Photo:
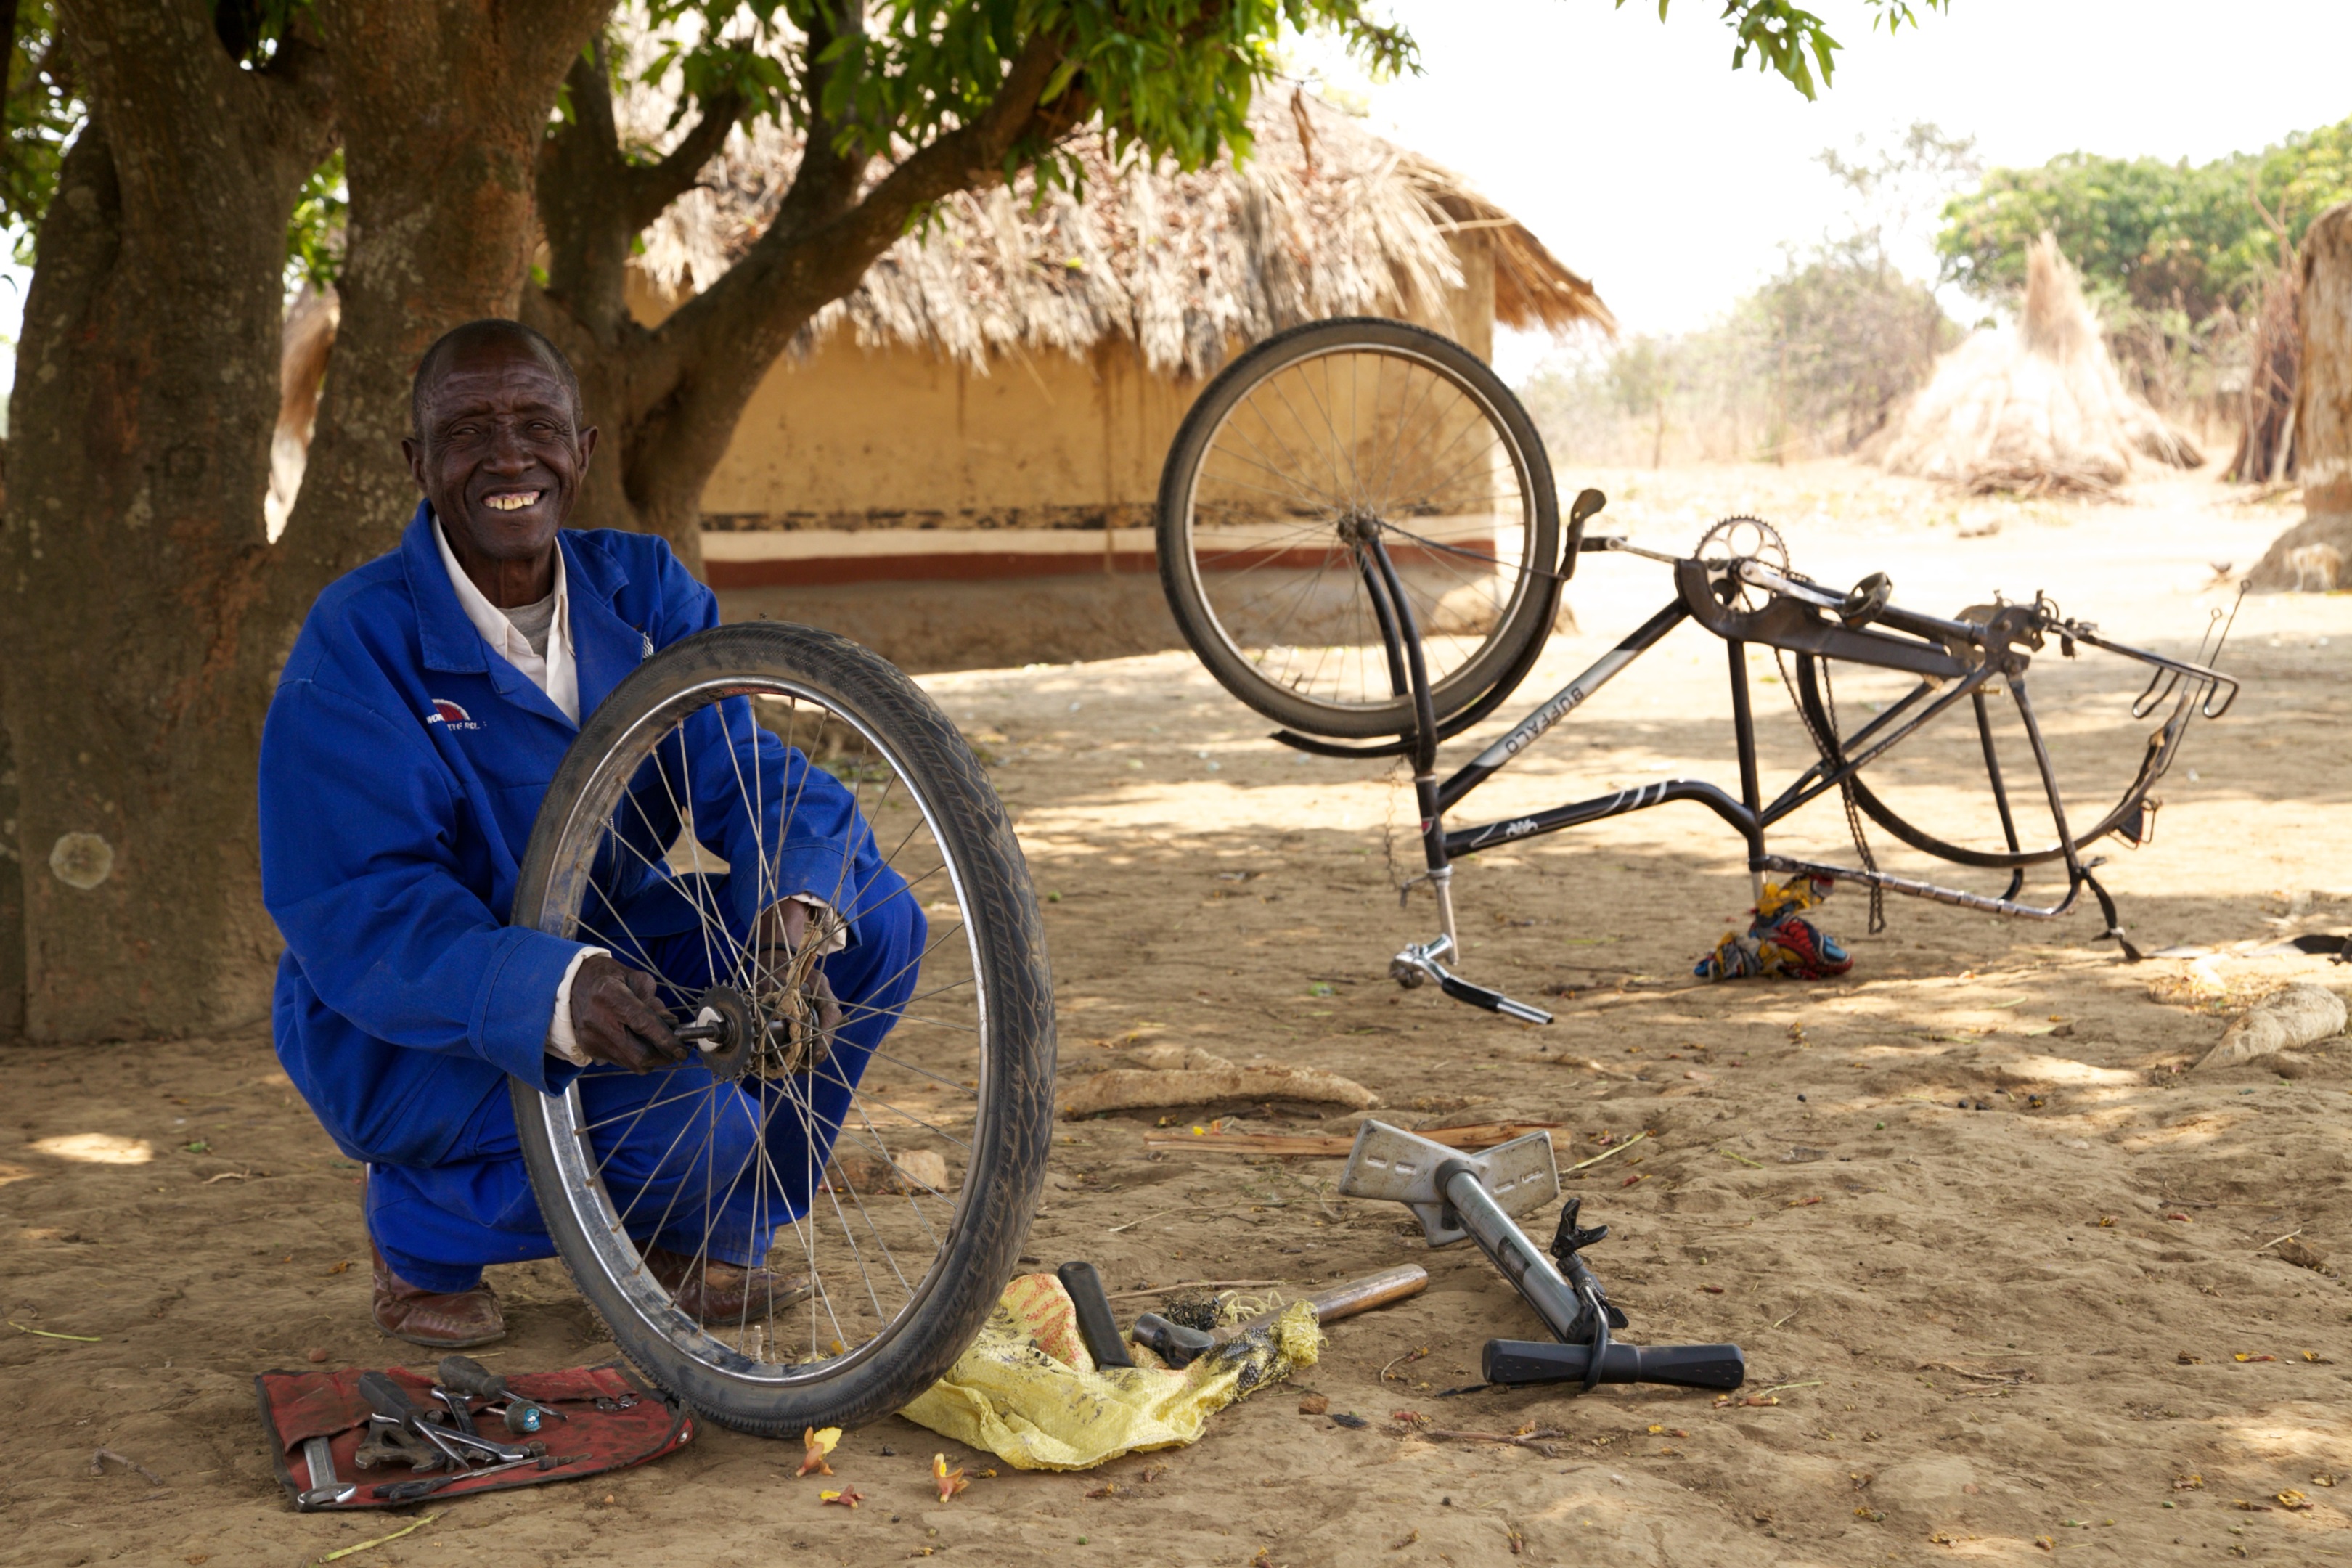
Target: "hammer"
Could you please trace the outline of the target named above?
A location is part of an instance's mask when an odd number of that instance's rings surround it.
[[[1403,1265],[1325,1289],[1307,1300],[1320,1324],[1381,1307],[1418,1293],[1427,1285],[1427,1271],[1416,1265]],[[1206,1332],[1171,1322],[1155,1312],[1138,1317],[1133,1330],[1135,1341],[1155,1351],[1171,1367],[1183,1368],[1202,1353],[1277,1320],[1287,1308],[1265,1312],[1242,1322],[1225,1325]]]

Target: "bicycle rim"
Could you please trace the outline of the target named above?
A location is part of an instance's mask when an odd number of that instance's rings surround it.
[[[1187,633],[1232,690],[1265,713],[1313,732],[1344,735],[1386,732],[1410,721],[1383,645],[1379,610],[1365,584],[1364,542],[1377,536],[1396,566],[1417,624],[1441,718],[1478,697],[1536,627],[1527,622],[1546,603],[1555,542],[1548,470],[1507,390],[1459,347],[1391,322],[1379,334],[1277,347],[1255,372],[1234,366],[1242,384],[1202,400],[1213,421],[1193,437],[1180,502],[1179,590],[1198,610]]]
[[[942,715],[928,728],[844,698],[838,684],[783,671],[720,668],[672,683],[612,737],[553,822],[533,925],[590,943],[656,978],[661,1001],[679,1021],[751,1023],[684,1067],[643,1076],[590,1068],[558,1096],[529,1095],[550,1180],[533,1179],[567,1263],[625,1351],[658,1382],[722,1419],[756,1429],[806,1418],[859,1419],[899,1404],[945,1368],[985,1313],[1032,1209],[1041,1167],[1034,1087],[1001,1081],[1036,1057],[1036,1040],[1008,1040],[1035,1013],[1034,995],[1002,1006],[1001,990],[1033,991],[1043,953],[1004,952],[1007,920],[967,919],[967,910],[1026,899],[1025,875],[982,842],[992,824],[971,820],[978,775],[940,778]],[[831,956],[760,949],[741,913],[808,893],[845,919],[856,940]],[[783,1287],[697,1320],[670,1263],[764,1265]],[[854,853],[814,886],[787,885],[793,844],[835,836],[846,799]],[[832,977],[844,1022],[829,1050],[814,1059],[805,1029],[810,964]],[[893,670],[884,696],[929,705]],[[739,902],[733,889],[749,870],[757,896]],[[746,841],[712,826],[751,824]]]

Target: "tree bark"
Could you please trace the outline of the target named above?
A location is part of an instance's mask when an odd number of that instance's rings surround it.
[[[253,771],[270,689],[304,614],[327,582],[394,544],[415,498],[398,454],[415,359],[435,335],[470,318],[516,314],[534,238],[533,163],[566,66],[604,22],[613,0],[320,0],[318,38],[289,38],[268,70],[243,70],[215,37],[205,0],[66,0],[63,23],[93,106],[42,231],[21,346],[5,531],[0,531],[0,710],[16,764],[27,1034],[50,1039],[162,1036],[216,1028],[266,1017],[277,938],[259,900]],[[306,478],[282,542],[267,542],[263,506],[278,402],[285,230],[301,181],[332,144],[330,108],[341,121],[352,198],[340,336]]]
[[[1058,42],[1041,34],[1014,60],[988,110],[902,161],[861,197],[870,157],[835,147],[836,127],[822,117],[823,66],[814,63],[803,93],[809,123],[803,162],[772,226],[728,271],[650,330],[629,319],[624,294],[628,242],[683,189],[724,138],[709,120],[732,109],[719,105],[664,163],[625,172],[600,73],[574,68],[572,122],[550,141],[538,173],[551,257],[548,289],[526,296],[526,315],[572,357],[612,458],[586,497],[598,525],[632,527],[663,535],[690,569],[700,572],[700,497],[753,393],[797,333],[823,307],[849,292],[924,206],[958,191],[984,188],[1001,179],[1003,158],[1027,136],[1065,128],[1070,104],[1042,111],[1038,100],[1063,55]],[[830,40],[819,28],[810,38],[806,58],[818,62]]]
[[[409,385],[421,353],[442,332],[474,318],[516,317],[537,234],[532,178],[538,153],[565,70],[604,23],[614,0],[535,0],[524,5],[489,0],[320,0],[319,19],[330,52],[352,67],[339,73],[338,101],[351,197],[339,329],[312,447],[285,537],[289,566],[276,584],[272,616],[295,625],[325,584],[393,545],[417,497],[397,446],[409,430]]]
[[[267,1008],[266,958],[276,943],[257,899],[250,763],[277,644],[250,616],[267,555],[260,514],[275,405],[285,227],[301,181],[331,144],[325,60],[305,37],[289,37],[269,68],[243,70],[216,39],[204,0],[65,0],[59,22],[93,110],[64,163],[25,306],[0,553],[0,698],[16,782],[16,833],[25,937],[25,1026],[35,1037],[81,1038],[182,1032],[257,1016]]]

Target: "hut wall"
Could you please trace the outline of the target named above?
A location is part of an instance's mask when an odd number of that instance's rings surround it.
[[[1108,336],[1082,359],[1052,350],[998,355],[986,374],[913,346],[862,347],[842,333],[801,360],[779,362],[753,398],[704,495],[706,570],[729,620],[771,617],[819,625],[858,639],[910,669],[941,669],[1115,657],[1182,646],[1159,589],[1151,531],[1160,464],[1202,383],[1152,372],[1128,337]],[[1473,231],[1451,237],[1464,265],[1465,287],[1416,317],[1486,357],[1491,354],[1496,273],[1486,236]],[[666,303],[644,290],[635,300],[641,319],[657,320]]]

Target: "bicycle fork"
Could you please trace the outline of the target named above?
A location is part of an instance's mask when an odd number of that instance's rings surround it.
[[[1408,945],[1391,961],[1390,976],[1409,990],[1433,980],[1449,998],[1527,1023],[1551,1024],[1552,1014],[1459,977],[1444,962],[1459,954],[1461,947],[1451,887],[1453,871],[1446,850],[1435,768],[1438,731],[1433,698],[1414,615],[1393,563],[1375,529],[1365,529],[1353,542],[1356,559],[1383,639],[1393,695],[1412,697],[1415,728],[1411,735],[1414,790],[1425,868],[1439,915],[1440,933],[1429,942]]]

